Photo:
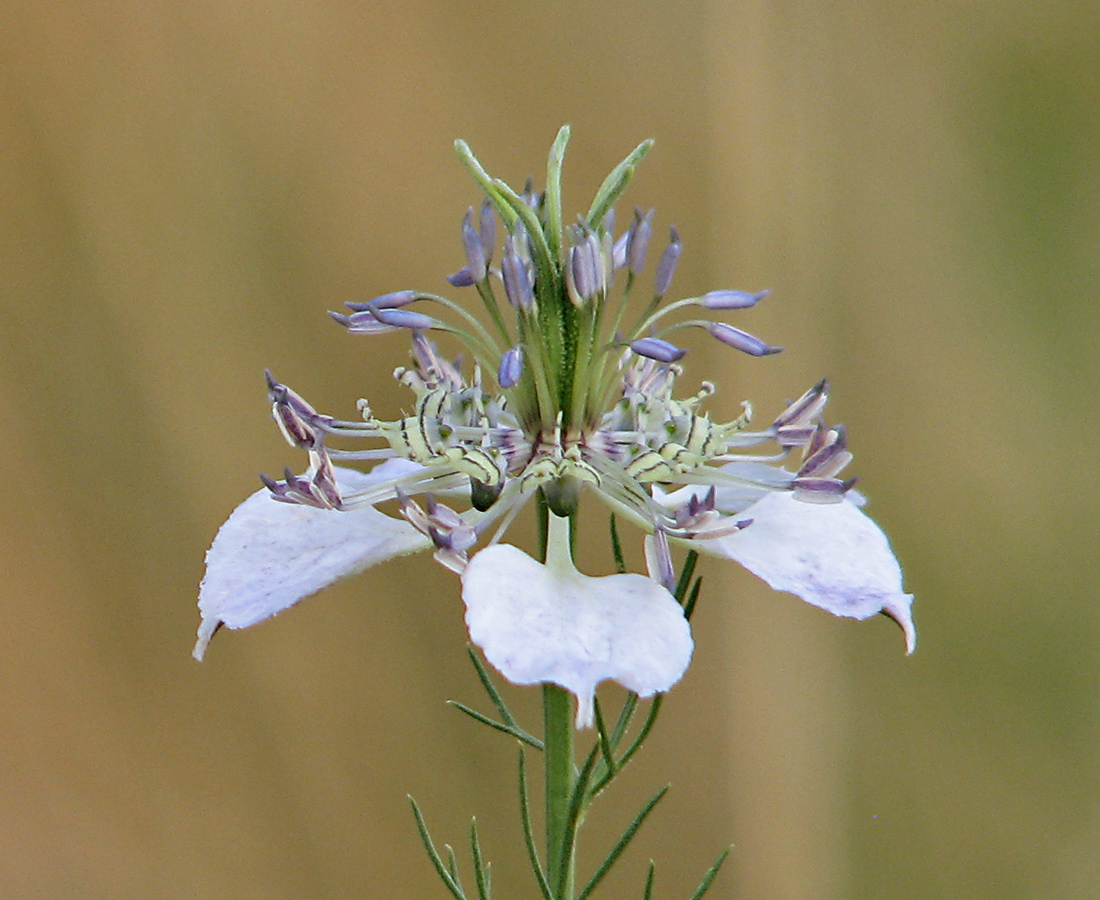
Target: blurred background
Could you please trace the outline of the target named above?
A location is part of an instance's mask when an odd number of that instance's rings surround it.
[[[822,376],[832,379],[831,421],[847,424],[869,510],[890,535],[916,599],[920,646],[910,659],[892,623],[840,621],[717,563],[706,563],[694,666],[669,697],[651,745],[587,824],[587,866],[659,784],[674,783],[604,896],[640,896],[646,860],[657,859],[656,897],[685,897],[723,845],[736,845],[710,897],[778,900],[1094,898],[1100,894],[1100,613],[1096,575],[1098,417],[1093,409],[1100,365],[1100,22],[1094,2],[596,2],[113,0],[11,2],[0,13],[0,449],[5,484],[0,527],[0,890],[4,898],[444,897],[416,839],[405,793],[418,797],[438,839],[461,847],[476,812],[501,898],[535,896],[519,839],[511,744],[443,705],[451,697],[483,705],[467,659],[456,579],[419,557],[386,564],[249,631],[219,634],[202,666],[190,659],[204,551],[221,523],[266,472],[303,464],[269,420],[262,373],[266,365],[323,411],[350,417],[360,395],[391,416],[408,400],[388,375],[405,357],[404,339],[348,337],[324,311],[401,287],[444,290],[443,275],[463,265],[457,226],[479,195],[453,155],[452,140],[466,138],[492,173],[515,183],[540,172],[557,127],[573,123],[565,208],[581,211],[607,170],[645,136],[658,139],[622,206],[658,206],[657,233],[676,223],[686,244],[675,287],[683,296],[716,287],[775,290],[766,303],[735,321],[788,351],[759,361],[692,343],[686,378],[717,380],[716,415],[751,397],[764,420]],[[508,693],[535,727],[537,690]]]

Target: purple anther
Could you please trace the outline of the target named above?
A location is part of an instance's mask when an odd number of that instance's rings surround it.
[[[674,591],[676,586],[676,580],[667,533],[662,529],[657,529],[653,536],[652,544],[647,549],[647,560],[654,571],[650,571],[650,577],[662,583],[670,593]],[[652,549],[652,557],[650,557],[649,549]]]
[[[534,181],[532,176],[528,176],[521,197],[528,206],[533,210],[538,211],[541,201],[541,196],[534,191]]]
[[[480,211],[479,226],[479,236],[486,265],[492,260],[496,236],[496,223],[491,203],[487,198],[483,203]]]
[[[485,254],[479,232],[472,224],[474,208],[470,207],[463,221],[462,230],[463,243],[467,262],[467,266],[474,283],[479,283],[486,278],[487,266]]]
[[[365,314],[372,315],[380,322],[386,325],[398,328],[405,328],[415,330],[427,330],[433,327],[435,320],[430,316],[410,310],[394,309],[377,309],[371,308]]]
[[[523,353],[520,347],[509,348],[503,355],[498,371],[498,382],[501,388],[506,389],[513,387],[519,382],[523,369]]]
[[[727,310],[747,308],[751,307],[770,294],[770,289],[754,293],[736,290],[717,290],[706,293],[700,300],[700,305],[708,309],[717,310]]]
[[[825,504],[840,502],[858,479],[853,478],[843,481],[833,478],[799,478],[795,479],[792,485],[792,496],[797,500],[804,502]]]
[[[750,355],[756,357],[770,355],[781,352],[784,348],[769,345],[758,338],[746,332],[724,323],[707,323],[706,328],[711,335],[726,344]]]
[[[626,266],[627,260],[627,247],[630,236],[629,230],[621,235],[614,243],[612,251],[612,267],[616,271]]]
[[[633,352],[640,356],[664,363],[672,363],[684,357],[687,351],[659,338],[647,337],[633,341],[630,346]]]
[[[320,415],[303,399],[292,390],[275,380],[270,370],[265,370],[269,398],[272,404],[272,414],[288,443],[299,448],[309,448],[319,441],[314,425],[331,421],[331,417]]]
[[[827,402],[828,381],[824,378],[817,384],[788,406],[786,410],[775,420],[774,425],[777,429],[796,424],[808,425],[822,410]]]
[[[454,287],[467,287],[472,286],[475,282],[473,277],[468,267],[464,267],[453,274],[446,276],[447,281]]]
[[[818,429],[818,417],[827,403],[828,382],[824,379],[791,404],[787,408],[774,422],[771,428],[777,442],[786,449],[808,445],[816,436]]]
[[[352,334],[379,334],[396,330],[396,326],[387,325],[380,321],[370,309],[360,312],[356,312],[349,316],[329,310],[329,315],[337,322],[345,327]]]
[[[602,232],[613,235],[615,219],[615,209],[611,207],[605,215],[602,225]]]
[[[586,240],[569,250],[569,258],[573,283],[581,300],[589,300],[595,295],[597,282],[596,260],[591,244]]]
[[[526,265],[521,258],[513,253],[509,253],[501,260],[501,272],[507,297],[513,307],[529,312],[533,306],[533,291]]]
[[[318,461],[317,469],[312,478],[312,494],[330,508],[341,509],[344,505],[336,483],[334,470],[327,454],[319,443],[315,446],[316,456]]]
[[[346,302],[345,306],[355,312],[360,312],[371,308],[378,309],[390,309],[401,308],[408,305],[417,299],[417,293],[411,289],[384,294],[365,302]]]
[[[833,478],[853,459],[851,452],[847,449],[847,440],[845,427],[839,425],[827,430],[823,436],[814,441],[815,446],[798,472],[798,478],[810,478],[814,479]]]
[[[632,274],[637,275],[644,266],[651,232],[651,224],[654,213],[652,208],[644,215],[640,209],[636,207],[633,221],[627,233],[629,235],[626,246],[626,261]]]
[[[658,263],[654,286],[655,297],[661,298],[667,291],[672,279],[681,251],[681,241],[677,230],[674,225],[670,230],[670,242],[661,257]]]

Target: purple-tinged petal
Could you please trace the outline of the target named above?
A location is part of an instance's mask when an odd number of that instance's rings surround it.
[[[201,660],[210,639],[221,624],[233,629],[251,626],[282,611],[336,581],[382,561],[429,547],[431,542],[407,522],[388,516],[369,506],[343,511],[279,502],[265,487],[240,504],[220,529],[206,557],[206,573],[200,587],[199,607],[202,618],[193,655]],[[376,467],[369,475],[342,467],[334,469],[338,489],[345,495],[408,473],[407,460],[391,460]]]
[[[573,692],[578,698],[577,725],[585,728],[592,724],[594,691],[599,683],[610,678],[643,697],[668,690],[681,678],[690,661],[693,647],[689,626],[678,603],[664,587],[639,573],[590,578],[579,572],[568,559],[567,541],[564,554],[552,552],[546,566],[511,545],[497,544],[476,553],[463,574],[463,597],[471,640],[483,650],[488,661],[515,684],[555,683]]]
[[[688,351],[660,338],[647,337],[633,341],[630,345],[632,351],[640,356],[664,363],[672,363],[684,357]]]
[[[707,323],[706,328],[711,335],[726,344],[750,355],[758,357],[780,353],[784,348],[769,345],[760,339],[746,332],[724,323]]]
[[[911,612],[912,595],[903,592],[901,569],[882,530],[850,500],[824,505],[802,503],[786,492],[769,494],[744,510],[741,516],[753,520],[751,525],[728,536],[694,542],[696,549],[733,559],[767,582],[772,588],[796,594],[805,601],[840,616],[864,619],[881,612],[896,620],[904,631],[908,653],[915,649],[916,635]]]
[[[717,310],[726,310],[750,308],[770,294],[770,289],[754,293],[736,290],[716,290],[707,293],[700,298],[700,305],[708,309]]]

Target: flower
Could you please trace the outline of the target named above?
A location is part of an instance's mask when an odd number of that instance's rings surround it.
[[[706,381],[688,398],[674,396],[686,351],[668,338],[677,331],[696,328],[755,358],[782,350],[710,315],[751,308],[769,293],[724,290],[664,303],[683,244],[674,227],[641,310],[632,312],[630,303],[646,259],[653,213],[637,210],[627,230],[615,238],[613,206],[652,144],[645,141],[608,176],[585,217],[562,229],[559,178],[568,129],[562,129],[551,155],[546,192],[536,196],[530,183],[521,194],[488,175],[463,141],[456,144],[460,157],[488,196],[477,218],[471,208],[461,226],[466,265],[448,279],[453,286],[474,287],[488,316],[486,323],[443,295],[409,290],[385,294],[331,316],[353,335],[410,334],[413,364],[393,373],[416,397],[410,416],[385,421],[360,399],[358,422],[325,416],[268,373],[273,416],[289,443],[309,454],[306,472],[271,479],[232,514],[210,548],[199,602],[202,618],[194,656],[200,658],[217,627],[242,628],[275,614],[345,575],[398,555],[432,547],[436,560],[461,575],[470,637],[505,676],[516,683],[555,682],[577,694],[579,723],[589,723],[596,684],[611,678],[643,696],[669,689],[685,671],[693,648],[683,611],[670,592],[674,582],[671,545],[736,560],[776,588],[839,615],[862,619],[882,611],[902,625],[910,652],[915,642],[910,600],[888,543],[840,474],[851,460],[845,429],[824,424],[827,384],[816,384],[763,429],[751,430],[752,407],[733,422],[714,422],[703,408],[715,386]],[[588,493],[645,532],[649,573],[588,577],[577,571],[570,556],[567,523]],[[499,540],[524,503],[538,493],[549,510],[549,540],[545,564]],[[469,373],[439,353],[435,334],[464,345],[475,361]],[[497,216],[506,227],[499,266],[492,266]],[[366,475],[342,464],[378,461]],[[376,508],[396,500],[400,519]],[[348,449],[346,443],[363,440],[366,449]]]

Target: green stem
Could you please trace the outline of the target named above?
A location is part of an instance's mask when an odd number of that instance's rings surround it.
[[[574,776],[573,739],[573,712],[571,698],[568,691],[554,684],[545,683],[542,687],[543,699],[546,814],[546,854],[548,879],[551,885],[563,885],[562,894],[554,900],[571,900],[573,895],[574,873],[574,855],[570,849],[567,858],[563,858],[568,830]]]
[[[561,892],[553,900],[573,900],[575,856],[569,837],[571,802],[576,776],[574,757],[574,715],[572,698],[566,689],[551,683],[544,683],[542,687],[544,730],[543,736],[545,789],[546,865],[547,880],[551,886],[561,885]],[[562,552],[572,554],[567,540],[562,548],[560,531],[557,542],[551,531],[572,525],[552,517],[540,491],[539,518],[542,562],[546,563],[549,555]]]

